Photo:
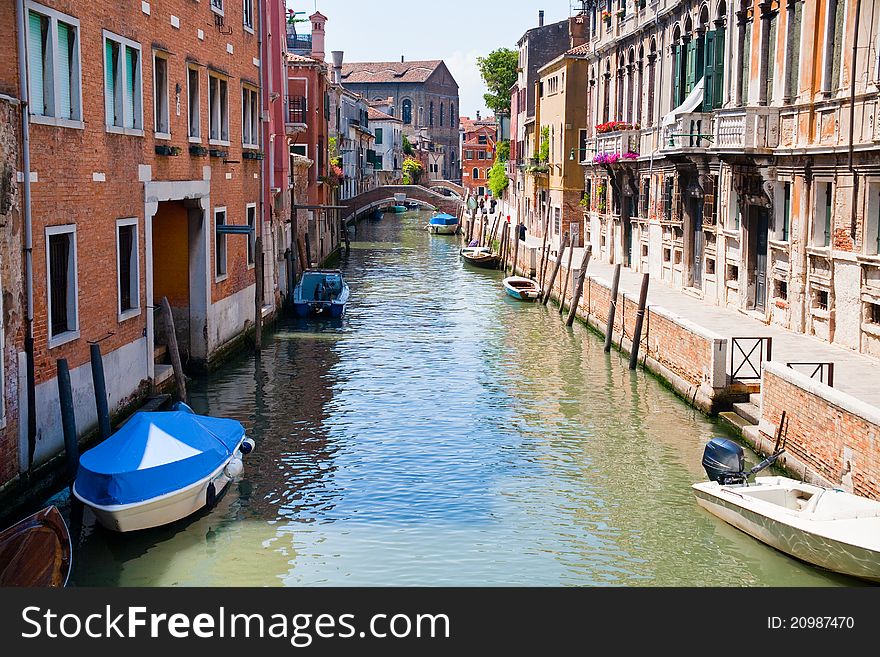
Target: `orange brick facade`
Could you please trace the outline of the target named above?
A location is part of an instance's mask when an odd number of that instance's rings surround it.
[[[488,173],[495,161],[496,128],[493,121],[490,125],[488,121],[472,121],[467,117],[461,117],[461,125],[464,133],[461,158],[462,166],[462,184],[471,195],[478,195],[482,188],[482,195],[488,196]]]

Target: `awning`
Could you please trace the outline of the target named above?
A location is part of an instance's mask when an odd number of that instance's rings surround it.
[[[678,115],[688,113],[694,112],[703,100],[703,89],[705,77],[702,77],[696,84],[690,93],[679,106],[675,108],[664,117],[662,125],[670,125],[674,123]]]

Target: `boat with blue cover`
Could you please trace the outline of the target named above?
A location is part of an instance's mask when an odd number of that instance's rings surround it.
[[[342,275],[341,270],[323,270],[316,269],[305,271],[294,290],[293,306],[297,317],[322,316],[332,318],[342,318],[349,295],[349,288]]]
[[[227,484],[243,472],[242,456],[251,452],[255,443],[245,435],[244,426],[238,420],[198,415],[186,404],[179,402],[169,411],[137,412],[117,431],[103,442],[82,454],[72,491],[75,497],[91,508],[100,524],[109,529],[124,532],[161,526],[186,517],[205,507],[212,508]]]
[[[429,222],[425,227],[431,234],[453,234],[457,231],[459,224],[458,218],[452,215],[445,213],[438,213],[430,218]]]
[[[504,288],[508,295],[518,300],[527,301],[533,301],[538,299],[541,295],[541,289],[536,282],[528,278],[517,276],[511,276],[503,279],[502,283]]]

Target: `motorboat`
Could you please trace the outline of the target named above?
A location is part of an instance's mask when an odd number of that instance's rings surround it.
[[[541,289],[536,282],[528,278],[517,276],[511,276],[503,279],[502,283],[507,294],[515,299],[525,301],[531,301],[540,298],[541,294]]]
[[[0,587],[62,587],[66,585],[72,566],[72,544],[68,527],[56,506],[48,506],[0,532]]]
[[[494,269],[498,266],[500,259],[499,255],[493,252],[491,248],[478,246],[474,247],[463,247],[460,251],[460,256],[464,261],[477,267]]]
[[[383,210],[386,212],[399,213],[403,213],[407,211],[407,207],[405,205],[395,204],[397,205],[388,206]]]
[[[305,271],[294,290],[293,303],[295,314],[299,317],[321,316],[331,318],[340,318],[344,315],[345,307],[349,298],[349,288],[342,275],[341,270],[326,270],[314,269]]]
[[[254,441],[246,437],[243,425],[236,420],[199,415],[179,401],[170,411],[136,412],[121,428],[100,444],[82,454],[72,490],[73,495],[93,511],[99,523],[108,529],[125,532],[161,526],[184,518],[206,507],[210,509],[229,483],[243,472],[243,456],[253,451]]]
[[[458,218],[452,215],[445,213],[438,213],[430,218],[429,222],[425,227],[431,234],[453,234],[458,230],[459,224]]]
[[[770,546],[800,560],[836,572],[880,583],[880,502],[835,488],[819,486],[783,476],[763,476],[748,480],[756,473],[771,464],[785,450],[775,450],[772,455],[748,471],[744,467],[743,449],[730,439],[713,438],[704,449],[703,465],[711,481],[693,484],[692,488],[700,506],[726,522]]]

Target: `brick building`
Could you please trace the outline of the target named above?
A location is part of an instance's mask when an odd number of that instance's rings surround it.
[[[462,151],[462,184],[471,195],[488,196],[488,180],[489,170],[494,163],[498,126],[495,117],[480,118],[479,112],[475,120],[465,117],[460,117],[460,128],[462,135],[461,147]]]
[[[393,97],[392,115],[403,120],[403,132],[411,142],[420,135],[437,145],[433,152],[443,154],[437,178],[459,181],[461,173],[459,148],[458,95],[458,85],[442,60],[405,62],[402,57],[400,62],[345,63],[342,68],[341,83],[348,89],[363,96],[369,101],[383,101]]]
[[[261,61],[258,2],[222,0],[201,3],[165,1],[143,2],[121,10],[118,3],[100,0],[83,4],[69,0],[19,1],[0,8],[0,29],[9,37],[0,43],[0,93],[28,97],[27,143],[29,196],[21,209],[31,217],[32,258],[32,274],[22,282],[33,298],[34,404],[28,405],[27,386],[19,386],[17,407],[35,421],[34,431],[20,431],[17,469],[44,462],[63,448],[55,366],[57,358],[67,358],[73,383],[77,426],[82,435],[96,423],[89,363],[89,343],[98,342],[102,349],[111,412],[119,410],[158,383],[169,367],[156,362],[156,349],[162,341],[154,312],[163,296],[171,303],[183,359],[191,367],[205,367],[253,325],[255,301],[253,237],[266,213],[262,201]],[[232,225],[255,227],[250,236],[228,232]],[[20,85],[19,52],[28,81]],[[3,297],[18,306],[15,294]]]

